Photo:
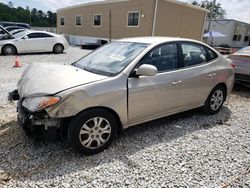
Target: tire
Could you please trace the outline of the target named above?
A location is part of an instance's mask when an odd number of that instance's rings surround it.
[[[56,44],[53,48],[53,52],[56,54],[58,54],[63,53],[64,49],[63,45],[60,44]]]
[[[5,45],[2,50],[3,55],[14,55],[18,52],[16,52],[16,48],[12,45]]]
[[[210,115],[212,115],[218,113],[222,107],[224,102],[226,99],[226,91],[224,87],[222,86],[216,86],[211,92],[208,97],[206,101],[204,106],[203,107],[204,112]]]
[[[92,155],[101,152],[109,147],[113,140],[115,136],[116,130],[117,125],[116,120],[112,114],[105,110],[101,109],[93,109],[91,110],[84,111],[74,117],[71,121],[69,125],[68,132],[68,139],[71,145],[81,153],[88,155]]]

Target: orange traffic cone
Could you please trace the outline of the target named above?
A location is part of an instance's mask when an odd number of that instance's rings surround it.
[[[17,67],[22,67],[22,66],[19,60],[18,56],[16,56],[15,61],[15,65],[13,67],[19,68]]]

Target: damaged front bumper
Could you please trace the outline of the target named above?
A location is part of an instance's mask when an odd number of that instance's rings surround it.
[[[8,99],[10,102],[17,101],[17,113],[18,111],[17,120],[19,125],[25,130],[34,130],[39,127],[40,129],[41,127],[46,131],[48,131],[50,129],[58,129],[61,125],[61,119],[53,118],[49,117],[49,116],[46,111],[36,112],[31,112],[26,109],[22,106],[23,99],[21,98],[20,97],[17,90],[13,90],[15,91],[9,93],[8,98]]]

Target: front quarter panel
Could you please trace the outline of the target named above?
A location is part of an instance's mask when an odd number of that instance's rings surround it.
[[[50,117],[59,118],[72,117],[85,110],[90,108],[101,107],[109,108],[117,113],[124,128],[126,128],[127,122],[127,77],[122,73],[115,77],[101,81],[81,86],[58,93],[57,96],[60,96],[63,100],[57,105],[47,109],[47,111]]]

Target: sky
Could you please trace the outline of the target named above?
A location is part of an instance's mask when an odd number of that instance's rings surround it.
[[[35,8],[40,9],[44,11],[46,11],[50,10],[54,12],[59,8],[75,5],[87,2],[99,1],[98,0],[0,0],[0,2],[7,3],[10,1],[14,2],[14,6],[20,6],[24,7],[28,6],[31,8]],[[245,22],[250,23],[250,0],[217,0],[217,2],[222,4],[223,9],[225,9],[227,13],[226,18],[233,19]],[[179,1],[186,2],[191,2],[194,0],[181,0]],[[195,0],[199,2],[202,0]]]

